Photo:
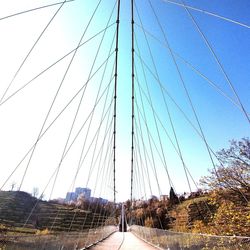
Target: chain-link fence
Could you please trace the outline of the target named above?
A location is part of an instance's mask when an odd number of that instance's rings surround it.
[[[29,250],[33,249],[38,250],[66,250],[81,249],[101,240],[117,230],[115,226],[106,226],[104,227],[96,228],[94,229],[86,230],[80,233],[74,233],[74,232],[55,234],[22,236],[12,235],[0,235],[0,250]]]
[[[154,228],[149,228],[138,226],[131,226],[130,229],[133,233],[148,242],[162,249],[175,250],[184,250],[188,249],[195,250],[212,250],[210,249],[219,250],[250,250],[250,237],[226,236],[216,236],[201,234],[184,233],[168,231],[169,230],[162,230]]]

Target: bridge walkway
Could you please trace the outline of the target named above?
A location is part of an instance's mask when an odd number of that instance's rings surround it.
[[[97,245],[91,248],[91,249],[96,250],[140,250],[155,250],[158,249],[148,244],[142,240],[138,238],[133,234],[130,232],[124,232],[126,233],[119,232],[115,232],[115,233],[105,240]]]

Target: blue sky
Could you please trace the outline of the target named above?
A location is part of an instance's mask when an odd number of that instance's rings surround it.
[[[34,186],[38,186],[41,193],[56,167],[61,166],[52,197],[64,196],[70,189],[79,161],[83,163],[75,184],[77,186],[88,186],[95,192],[95,196],[102,196],[112,199],[113,186],[112,175],[112,127],[112,110],[107,103],[113,100],[113,74],[114,53],[110,56],[103,80],[101,82],[104,67],[88,82],[89,76],[94,73],[107,57],[110,49],[114,51],[115,45],[112,41],[115,33],[116,9],[112,12],[115,1],[106,1],[102,0],[82,40],[85,41],[107,26],[109,17],[111,27],[107,29],[96,61],[95,56],[104,31],[81,47],[76,54],[43,129],[45,129],[84,83],[88,84],[72,132],[70,132],[82,91],[39,143],[31,160],[24,183],[23,189],[30,192]],[[167,167],[172,182],[178,193],[189,191],[183,165],[172,144],[177,146],[169,117],[170,116],[185,164],[196,181],[212,167],[205,145],[179,109],[183,110],[186,117],[198,128],[197,122],[169,51],[164,44],[164,36],[151,8],[149,1],[136,1],[135,14],[135,94],[136,98],[135,111],[135,193],[136,197],[148,197],[152,193],[157,195],[168,193],[170,188],[165,168]],[[249,136],[249,123],[240,109],[218,92],[198,74],[197,70],[218,86],[222,91],[236,102],[234,95],[212,55],[183,7],[160,0],[151,1],[164,31],[208,143],[215,152],[229,145],[228,140]],[[1,135],[1,164],[4,168],[0,183],[4,181],[36,140],[49,108],[70,61],[72,54],[37,78],[28,86],[0,107],[1,119],[0,131]],[[75,0],[64,5],[32,51],[7,93],[6,98],[51,64],[76,47],[98,2]],[[250,29],[194,10],[190,10],[197,23],[211,45],[238,94],[246,110],[250,113],[250,69],[249,51],[250,37]],[[130,191],[131,139],[131,28],[130,1],[121,1],[118,79],[116,162],[117,168],[117,200],[129,199]],[[1,74],[0,95],[4,93],[13,76],[39,35],[60,5],[42,9],[6,19],[0,21],[0,32],[5,35],[0,41],[1,67],[5,69]],[[249,11],[250,7],[249,1],[224,1],[186,1],[187,5],[204,10],[250,25]],[[14,0],[0,5],[1,17],[27,9],[56,2],[51,0],[34,2],[26,0],[21,4]],[[87,122],[66,158],[61,161],[64,150],[68,148],[102,92],[105,93],[96,107],[92,117]],[[29,159],[27,156],[6,185],[5,190],[14,182],[19,183]],[[47,199],[52,188],[52,181],[45,192]],[[110,90],[105,89],[111,80]],[[105,117],[101,118],[106,111],[110,111]],[[147,179],[147,165],[150,184]],[[192,184],[192,191],[197,188]]]

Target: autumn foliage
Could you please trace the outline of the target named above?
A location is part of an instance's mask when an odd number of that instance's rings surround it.
[[[210,170],[210,175],[206,176],[201,179],[201,183],[204,189],[193,193],[186,199],[182,196],[177,196],[171,187],[169,197],[164,200],[160,200],[154,197],[146,201],[140,200],[133,202],[132,206],[133,210],[127,209],[127,217],[137,225],[188,232],[223,235],[250,236],[250,141],[248,138],[244,138],[240,141],[231,140],[229,149],[223,149],[217,153],[217,157],[219,164]]]

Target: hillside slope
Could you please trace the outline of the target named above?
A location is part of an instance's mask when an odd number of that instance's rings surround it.
[[[0,224],[7,227],[21,227],[33,229],[44,229],[46,228],[51,229],[54,231],[79,231],[85,228],[96,227],[104,224],[108,217],[89,211],[85,211],[80,209],[75,209],[66,205],[62,205],[56,203],[39,200],[33,197],[29,194],[24,192],[18,191],[0,191]]]

